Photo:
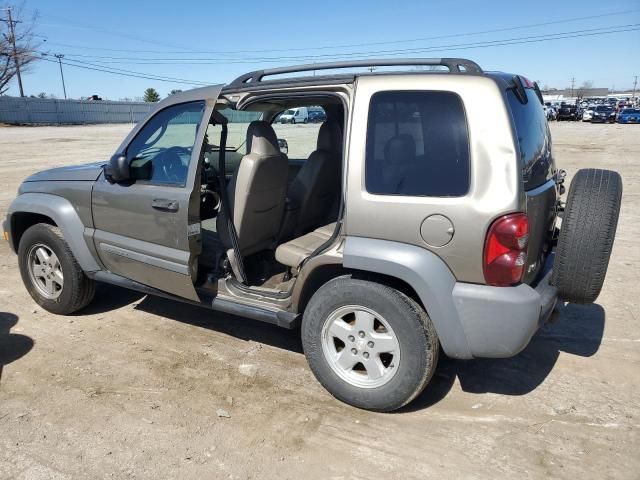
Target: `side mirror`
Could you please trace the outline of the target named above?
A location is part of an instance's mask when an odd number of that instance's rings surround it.
[[[112,156],[108,164],[104,166],[105,178],[111,183],[117,183],[126,181],[130,179],[130,167],[126,156],[122,154],[117,154]]]
[[[281,153],[285,154],[286,156],[288,153],[288,144],[286,140],[284,139],[278,139],[278,145]]]

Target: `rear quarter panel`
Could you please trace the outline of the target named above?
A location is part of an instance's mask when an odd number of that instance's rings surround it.
[[[525,211],[526,203],[510,114],[506,107],[503,93],[495,80],[485,76],[440,74],[390,76],[364,76],[358,78],[354,104],[348,154],[347,191],[345,226],[345,235],[388,240],[419,246],[432,251],[445,261],[458,281],[484,283],[482,260],[486,231],[494,219],[504,214],[517,211]],[[469,130],[471,173],[469,193],[460,197],[428,197],[377,195],[367,192],[364,181],[368,113],[371,96],[377,92],[393,90],[428,91],[445,91],[457,93],[463,101]],[[435,214],[445,215],[453,223],[455,232],[450,242],[442,247],[430,247],[421,236],[421,226],[426,217]]]

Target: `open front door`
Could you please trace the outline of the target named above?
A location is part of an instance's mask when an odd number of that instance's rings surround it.
[[[94,186],[92,197],[94,225],[94,243],[100,259],[110,272],[181,297],[199,300],[193,285],[194,265],[194,253],[190,247],[190,236],[199,234],[199,218],[189,218],[190,207],[199,202],[199,183],[196,179],[203,141],[214,105],[222,86],[214,86],[173,95],[159,104],[149,116],[130,133],[116,153],[125,157],[130,167],[131,180],[120,183],[110,183],[103,173]]]

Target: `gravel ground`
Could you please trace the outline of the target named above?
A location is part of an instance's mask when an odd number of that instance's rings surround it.
[[[620,224],[606,283],[597,305],[565,307],[559,321],[542,329],[524,352],[512,359],[463,362],[443,359],[429,388],[408,408],[396,414],[376,414],[351,408],[333,399],[314,379],[305,362],[297,332],[102,285],[95,301],[85,312],[71,317],[52,316],[36,306],[23,288],[14,256],[3,241],[0,250],[0,478],[30,479],[105,478],[365,479],[484,478],[638,478],[640,470],[640,332],[638,307],[640,214],[636,206],[640,200],[640,127],[596,124],[553,123],[556,159],[571,174],[582,167],[603,167],[621,171],[625,187]],[[131,126],[86,126],[78,127],[0,128],[0,214],[2,218],[21,180],[30,173],[53,166],[107,159]],[[292,129],[291,138],[304,131]]]

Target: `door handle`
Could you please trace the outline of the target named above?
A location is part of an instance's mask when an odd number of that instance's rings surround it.
[[[179,207],[179,203],[177,200],[165,199],[153,199],[151,204],[152,208],[163,211],[168,211],[173,212],[178,211]]]

